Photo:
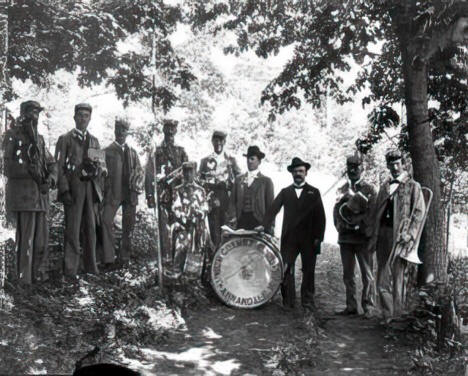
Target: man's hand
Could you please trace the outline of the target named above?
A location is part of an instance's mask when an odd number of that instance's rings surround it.
[[[265,230],[264,226],[260,225],[254,228],[254,230],[258,232],[265,232]]]
[[[147,204],[149,208],[155,208],[156,206],[155,200],[154,196],[151,196],[147,197]]]
[[[39,165],[35,163],[31,163],[28,167],[28,171],[31,176],[36,183],[40,186],[42,183],[42,178]]]
[[[73,199],[72,195],[71,195],[70,191],[68,191],[62,194],[62,202],[63,202],[65,206],[69,206],[73,205],[74,200]]]

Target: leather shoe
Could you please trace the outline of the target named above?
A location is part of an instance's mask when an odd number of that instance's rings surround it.
[[[344,316],[352,315],[356,315],[358,314],[357,310],[354,310],[346,308],[345,310],[339,311],[334,314]]]

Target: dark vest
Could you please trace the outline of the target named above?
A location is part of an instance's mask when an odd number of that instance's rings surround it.
[[[242,211],[246,213],[250,213],[253,212],[253,200],[252,183],[249,187],[246,183],[244,189],[244,194],[243,207]]]

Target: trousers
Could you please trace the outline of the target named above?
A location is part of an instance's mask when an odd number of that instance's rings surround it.
[[[75,276],[78,272],[81,260],[82,261],[85,272],[92,273],[98,273],[96,251],[96,217],[97,213],[94,200],[94,195],[92,183],[88,182],[78,182],[82,185],[78,187],[72,187],[72,196],[74,201],[72,205],[65,205],[65,235],[64,258],[64,274],[70,276]]]
[[[20,283],[26,284],[30,284],[36,281],[47,279],[48,243],[48,226],[46,212],[23,211],[17,213],[16,240],[17,264],[17,277]]]
[[[301,302],[303,306],[314,304],[316,254],[310,246],[307,247],[300,244],[289,244],[282,247],[281,252],[285,267],[285,272],[283,282],[281,286],[281,291],[283,299],[283,304],[288,307],[294,307],[296,298],[295,277],[295,263],[298,255],[301,254],[302,268],[301,297]]]
[[[397,256],[393,265],[389,265],[388,261],[390,256],[393,244],[393,228],[389,226],[381,226],[377,242],[377,261],[378,265],[377,278],[377,289],[384,318],[396,317],[401,315],[403,309],[404,293],[405,295],[404,286],[405,272],[407,268],[407,261]]]
[[[373,271],[373,254],[367,250],[367,243],[357,244],[352,244],[344,243],[340,245],[340,250],[343,269],[343,280],[346,292],[346,305],[348,310],[353,311],[357,310],[355,272],[356,258],[358,262],[361,272],[363,286],[361,298],[361,305],[365,313],[366,312],[372,310],[375,306],[375,283]]]
[[[130,239],[134,229],[136,212],[136,206],[124,202],[120,203],[111,202],[105,204],[102,215],[102,231],[103,253],[103,263],[112,263],[116,260],[115,249],[114,221],[116,213],[120,206],[122,206],[122,238],[120,250],[119,259],[124,262],[129,260],[131,252],[131,243]]]

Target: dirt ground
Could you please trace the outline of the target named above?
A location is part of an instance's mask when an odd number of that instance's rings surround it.
[[[138,366],[145,373],[163,375],[197,375],[201,374],[214,375],[286,375],[402,375],[412,366],[407,353],[407,347],[378,324],[378,319],[367,320],[358,316],[350,317],[335,316],[334,311],[344,308],[344,289],[341,279],[341,266],[338,249],[328,245],[318,260],[316,277],[317,291],[317,314],[305,314],[299,306],[293,311],[286,311],[282,308],[279,293],[271,303],[253,310],[233,309],[217,303],[213,298],[209,306],[181,311],[186,324],[182,330],[174,331],[158,347],[141,349],[146,359]]]
[[[98,345],[101,349],[101,356],[93,360],[125,364],[145,375],[391,375],[406,375],[412,366],[410,355],[411,344],[399,333],[379,326],[378,319],[367,320],[358,316],[350,317],[335,316],[334,311],[344,308],[345,299],[340,258],[337,246],[325,245],[318,259],[316,277],[317,310],[316,314],[304,313],[300,307],[288,312],[282,308],[279,293],[270,303],[253,310],[232,309],[220,303],[215,296],[195,287],[186,293],[174,290],[168,296],[168,290],[163,297],[155,283],[154,264],[133,264],[130,269],[97,276],[87,276],[71,286],[60,282],[39,287],[29,292],[10,290],[11,307],[0,311],[0,374],[71,374],[76,360]]]

